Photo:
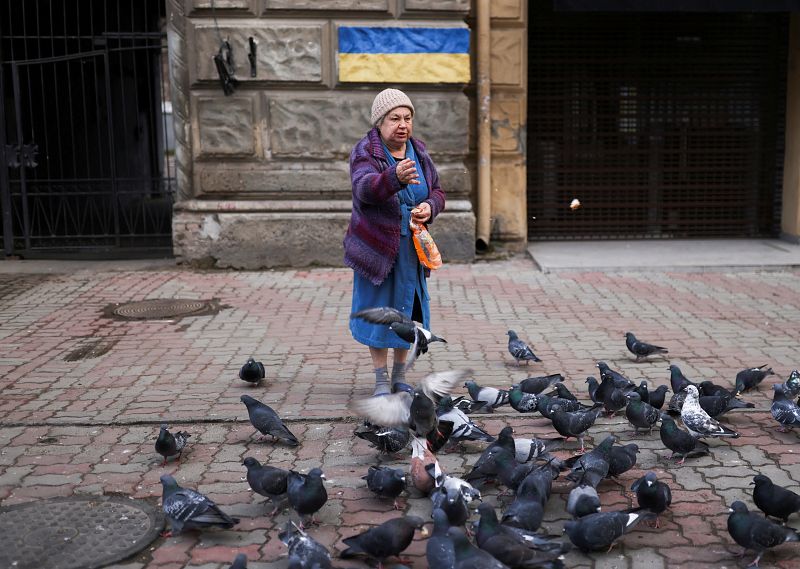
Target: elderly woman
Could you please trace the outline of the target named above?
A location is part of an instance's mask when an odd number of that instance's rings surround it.
[[[412,137],[415,108],[406,94],[396,89],[385,89],[374,98],[371,111],[371,123],[375,126],[353,148],[350,158],[350,169],[353,200],[351,220],[344,239],[345,263],[354,270],[352,312],[374,307],[389,306],[401,311],[429,329],[430,311],[426,279],[431,272],[420,264],[412,240],[409,223],[428,224],[445,208],[445,194],[440,187],[438,173],[422,142]],[[403,381],[406,360],[410,346],[386,326],[351,318],[350,329],[355,340],[368,346],[375,370],[375,396],[391,392],[387,364],[389,347],[394,349],[391,382]]]

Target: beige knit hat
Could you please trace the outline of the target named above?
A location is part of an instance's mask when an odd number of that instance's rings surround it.
[[[380,92],[374,99],[371,110],[371,124],[375,125],[391,110],[400,106],[407,107],[411,110],[413,116],[414,112],[414,108],[408,96],[398,89],[389,88]]]

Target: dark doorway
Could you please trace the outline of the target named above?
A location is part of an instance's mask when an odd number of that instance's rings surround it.
[[[173,173],[171,109],[167,68],[165,0],[0,0],[0,50],[2,98],[0,109],[0,139],[4,153],[0,176],[3,229],[2,243],[5,254],[39,258],[159,256],[171,254],[171,213],[175,188]]]
[[[537,0],[530,3],[527,180],[528,239],[619,238],[769,237],[779,234],[783,157],[788,29],[788,14],[674,13],[555,13],[551,1]],[[583,206],[572,211],[568,204],[577,197]]]

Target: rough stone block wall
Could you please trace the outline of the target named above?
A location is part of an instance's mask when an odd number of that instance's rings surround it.
[[[173,221],[174,249],[178,259],[218,266],[253,269],[278,266],[341,265],[343,253],[341,243],[349,218],[351,199],[348,159],[353,145],[368,131],[371,101],[380,89],[390,86],[405,90],[416,107],[414,134],[426,142],[438,169],[451,206],[437,221],[436,235],[447,261],[471,260],[474,253],[474,217],[470,201],[473,177],[469,167],[472,106],[463,84],[425,84],[339,83],[337,76],[337,31],[340,26],[462,27],[470,9],[470,0],[213,0],[170,0],[170,42],[181,49],[171,56],[171,77],[183,99],[176,115],[180,156],[184,164],[179,174],[180,188]],[[224,39],[231,45],[237,85],[233,95],[224,96],[213,59]],[[256,41],[256,77],[251,77],[248,56],[250,37]]]

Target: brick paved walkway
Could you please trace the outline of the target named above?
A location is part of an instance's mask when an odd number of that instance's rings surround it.
[[[285,549],[276,536],[288,513],[269,519],[243,479],[242,457],[251,455],[276,466],[306,469],[321,465],[328,478],[329,501],[319,516],[326,524],[311,535],[338,552],[341,539],[395,514],[368,493],[360,477],[376,459],[375,451],[351,435],[354,424],[345,407],[350,399],[369,395],[373,373],[364,349],[350,339],[347,327],[352,273],[338,269],[255,272],[199,272],[176,270],[85,272],[63,275],[0,275],[0,506],[73,493],[120,493],[159,498],[159,475],[173,472],[180,483],[199,489],[244,521],[233,530],[156,540],[149,552],[119,566],[128,569],[226,568],[238,549],[247,553],[254,568],[285,567]],[[769,363],[782,379],[800,364],[800,273],[539,273],[529,259],[446,266],[430,281],[434,332],[449,340],[420,359],[411,378],[453,367],[474,368],[478,382],[502,387],[532,374],[563,372],[572,390],[584,394],[584,379],[601,359],[637,380],[668,383],[668,363],[677,363],[689,377],[727,384],[744,367]],[[797,491],[800,480],[798,435],[776,433],[768,410],[774,376],[758,392],[745,396],[757,409],[730,414],[727,423],[743,433],[736,441],[712,441],[712,456],[690,460],[681,468],[668,463],[657,433],[635,438],[642,449],[637,469],[601,486],[601,501],[614,509],[631,504],[622,491],[649,468],[673,487],[674,504],[659,530],[644,527],[626,536],[610,554],[568,554],[568,567],[744,567],[725,528],[728,505],[736,498],[752,505],[750,479],[758,471]],[[109,304],[150,298],[217,298],[224,308],[217,314],[172,321],[124,322],[102,316]],[[240,395],[247,392],[276,408],[303,442],[297,450],[260,442],[247,422]],[[160,468],[152,444],[162,419],[193,434],[183,464]],[[520,435],[555,436],[548,421],[511,413],[477,417],[491,433],[510,423]],[[644,339],[669,347],[671,359],[634,363],[625,351],[623,333],[631,329]],[[507,352],[505,332],[511,327],[531,343],[544,362],[517,369]],[[268,381],[254,389],[237,380],[238,369],[251,354],[265,363]],[[559,478],[545,518],[545,527],[560,533],[568,484]],[[798,546],[792,543],[766,554],[761,566],[797,567]],[[477,458],[478,447],[440,457],[445,469],[460,475]],[[612,431],[631,441],[633,436],[622,418],[601,419],[592,431],[597,439]],[[417,569],[425,568],[424,540],[417,538],[409,550]],[[428,500],[411,498],[407,510],[429,515]],[[104,355],[66,362],[67,356],[93,347]],[[335,561],[338,567],[365,567],[360,563]]]

